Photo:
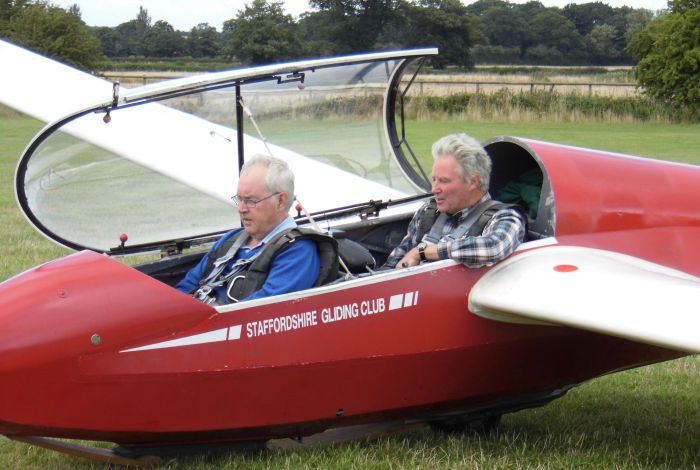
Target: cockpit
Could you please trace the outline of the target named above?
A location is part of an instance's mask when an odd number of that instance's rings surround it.
[[[430,194],[430,145],[438,136],[422,126],[416,88],[412,86],[426,59],[438,52],[434,48],[302,61],[205,74],[126,90],[114,84],[111,97],[48,125],[31,143],[19,163],[15,189],[20,206],[36,228],[57,242],[73,249],[89,249],[115,256],[160,252],[161,257],[136,268],[172,286],[221,234],[241,224],[232,201],[241,164],[256,152],[285,159],[296,175],[298,207],[292,211],[300,224],[314,224],[337,238],[343,260],[352,275],[372,273],[400,241],[413,214]],[[513,137],[494,138],[484,143],[493,163],[491,197],[524,207],[529,217],[530,240],[554,235],[554,199],[545,168],[527,144]]]

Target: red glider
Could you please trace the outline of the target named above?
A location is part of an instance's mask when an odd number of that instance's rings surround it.
[[[299,214],[300,223],[314,222],[381,263],[405,232],[407,224],[430,185],[411,148],[413,82],[423,60],[437,52],[431,49],[379,53],[279,64],[200,75],[126,90],[1,42],[0,58],[56,68],[53,77],[67,77],[66,88],[82,80],[92,102],[71,113],[64,102],[53,109],[46,89],[26,111],[52,122],[33,139],[19,162],[16,183],[17,201],[31,223],[48,237],[79,252],[28,270],[0,284],[0,434],[60,448],[61,444],[35,436],[112,441],[127,460],[195,445],[263,442],[273,438],[309,436],[331,428],[378,422],[431,422],[448,426],[494,425],[502,414],[545,404],[595,376],[700,352],[697,307],[700,295],[700,208],[694,195],[700,185],[699,167],[509,137],[496,137],[484,143],[494,162],[491,192],[496,198],[516,182],[531,217],[529,239],[513,256],[493,267],[471,269],[448,260],[400,270],[378,271],[347,256],[348,271],[337,282],[301,292],[213,308],[170,287],[204,252],[196,249],[238,223],[231,200],[241,158],[263,150],[287,159],[298,177],[299,197],[312,214]],[[162,253],[132,268],[111,256],[147,253]]]

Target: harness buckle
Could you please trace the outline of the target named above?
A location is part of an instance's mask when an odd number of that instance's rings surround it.
[[[218,300],[215,295],[211,295],[213,290],[211,286],[203,286],[195,291],[192,295],[194,298],[209,306],[216,306],[220,305]]]
[[[239,299],[236,298],[232,296],[232,291],[234,284],[240,280],[241,280],[245,279],[245,275],[239,275],[230,279],[228,285],[226,292],[227,298],[231,300],[231,301],[235,303],[239,302]]]

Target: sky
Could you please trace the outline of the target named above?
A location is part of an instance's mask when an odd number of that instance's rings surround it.
[[[106,26],[113,27],[136,18],[140,5],[146,9],[153,22],[163,20],[169,22],[176,30],[188,31],[200,23],[207,23],[221,32],[224,21],[235,17],[238,11],[243,9],[246,4],[250,4],[253,0],[50,0],[54,4],[66,8],[76,3],[80,7],[83,21],[90,26]],[[635,8],[647,8],[655,11],[667,7],[667,0],[600,0],[613,7],[629,6]],[[285,10],[296,18],[302,13],[310,10],[306,0],[284,0]],[[587,3],[595,0],[539,0],[546,6],[563,7],[570,3]],[[525,3],[530,0],[510,0],[511,3]],[[462,0],[467,5],[473,1]]]

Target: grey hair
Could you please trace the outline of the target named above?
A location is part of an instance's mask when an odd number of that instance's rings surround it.
[[[475,175],[480,175],[480,183],[479,188],[484,192],[488,192],[491,172],[491,160],[487,153],[480,143],[472,137],[464,133],[447,135],[441,138],[432,145],[432,154],[435,160],[443,156],[452,155],[456,159],[460,166],[463,179],[465,182]]]
[[[267,169],[265,184],[270,193],[283,192],[289,195],[287,210],[291,209],[294,199],[294,175],[286,162],[278,158],[262,154],[256,154],[246,161],[241,169],[241,174],[245,173],[249,168],[258,165],[264,165]]]

